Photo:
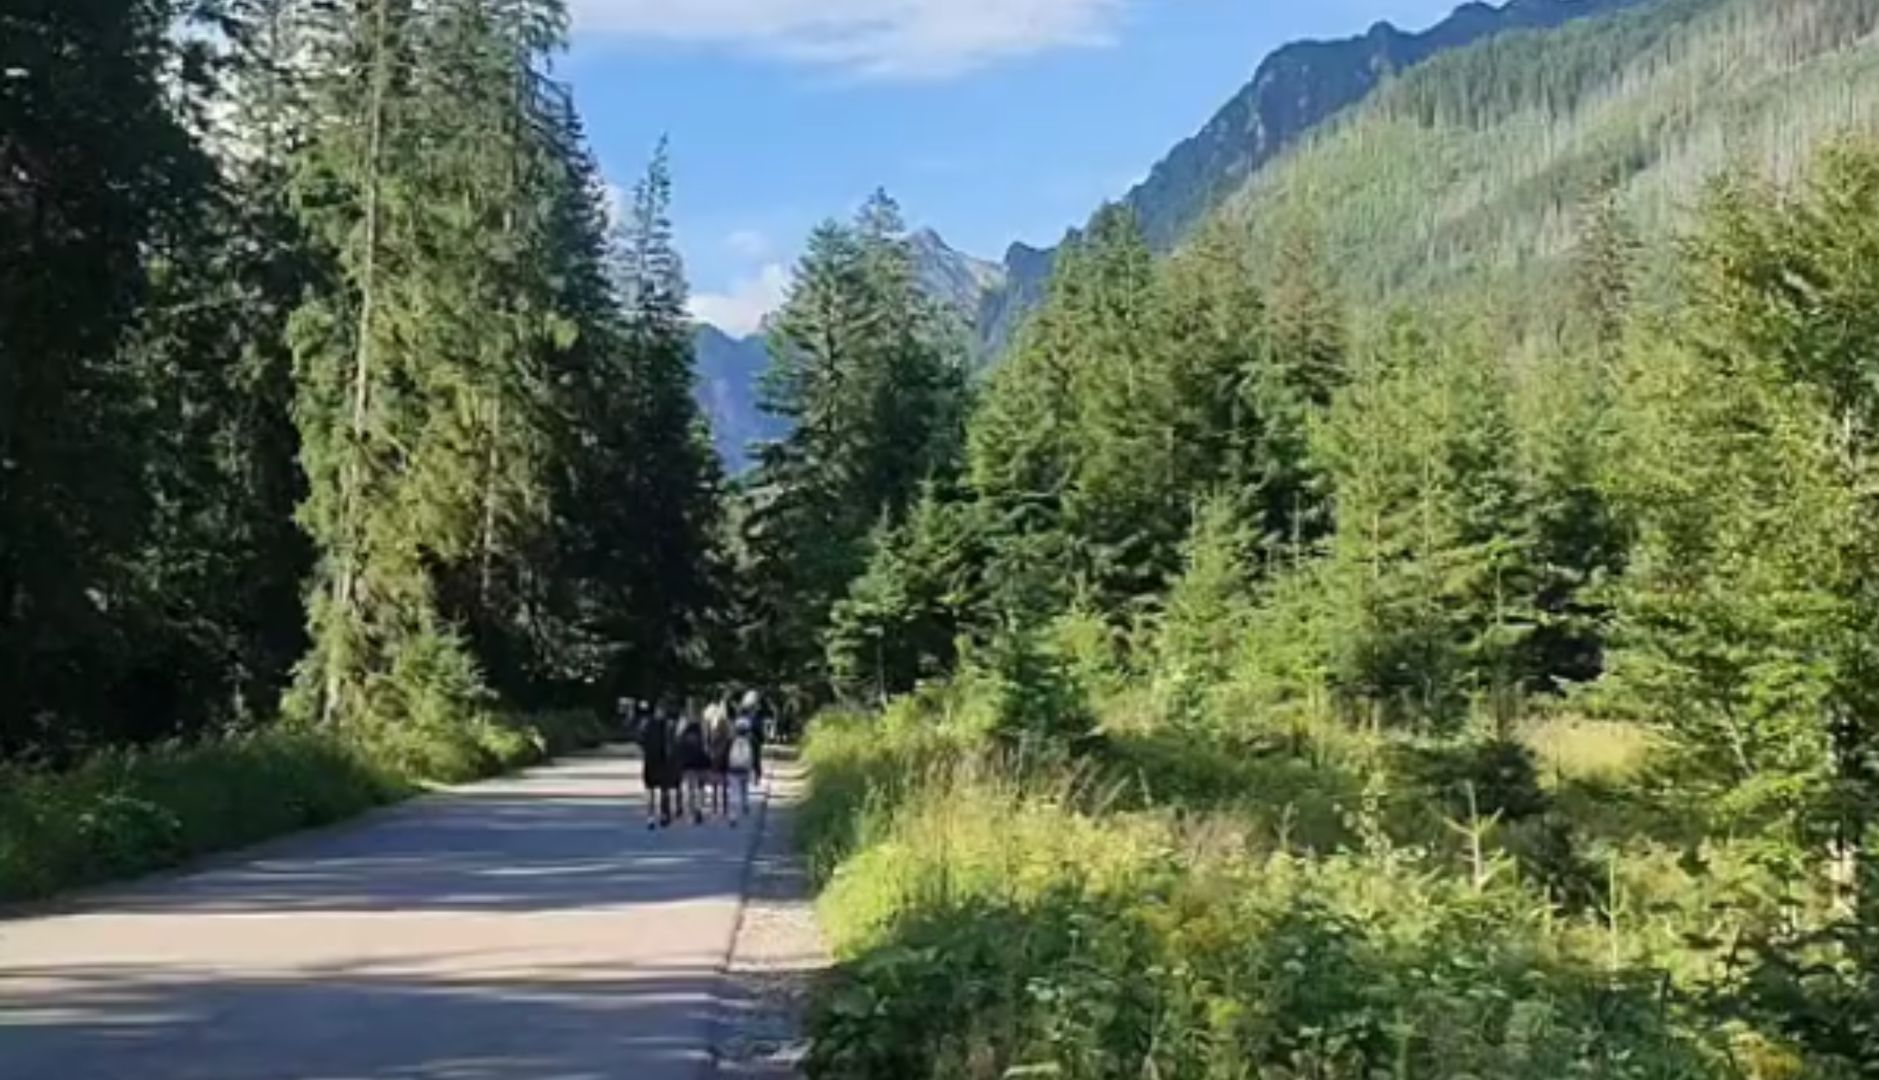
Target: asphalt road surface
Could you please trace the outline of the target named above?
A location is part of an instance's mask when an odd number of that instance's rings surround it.
[[[719,823],[646,832],[635,757],[610,752],[416,801],[338,830],[292,838],[197,873],[92,896],[54,914],[0,922],[0,1080],[494,1080],[694,1080],[707,1075],[725,1011],[724,961],[734,939],[755,829]]]

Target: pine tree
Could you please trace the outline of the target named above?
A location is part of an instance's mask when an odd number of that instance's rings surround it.
[[[883,699],[912,691],[920,681],[950,673],[958,659],[957,642],[981,619],[978,572],[983,560],[973,506],[930,484],[901,524],[880,526],[870,540],[868,566],[834,608],[825,641],[831,678],[839,693],[851,700]]]
[[[1472,695],[1488,694],[1493,705],[1505,707],[1522,679],[1518,657],[1534,622],[1528,517],[1509,447],[1514,439],[1504,378],[1468,326],[1431,327],[1403,318],[1360,368],[1335,405],[1318,443],[1335,491],[1336,531],[1331,544],[1334,688],[1360,719],[1450,729],[1465,717]]]
[[[1614,184],[1601,185],[1582,205],[1578,246],[1573,259],[1574,309],[1588,331],[1595,352],[1609,359],[1622,341],[1633,302],[1640,245],[1622,207]]]
[[[865,568],[868,537],[879,522],[899,523],[928,479],[943,479],[957,467],[964,411],[963,345],[948,333],[948,322],[917,285],[899,209],[879,192],[859,213],[852,227],[828,222],[813,234],[784,309],[773,319],[770,368],[764,377],[765,409],[793,425],[788,438],[768,448],[752,480],[744,536],[753,575],[764,584],[753,602],[756,616],[768,625],[765,664],[787,681],[818,687],[824,682],[819,637],[836,602]]]
[[[1617,647],[1603,691],[1610,706],[1667,730],[1686,785],[1712,795],[1714,812],[1832,842],[1843,859],[1857,848],[1879,802],[1879,740],[1868,721],[1879,689],[1873,652],[1879,537],[1873,530],[1873,436],[1879,398],[1872,390],[1873,266],[1879,265],[1879,152],[1851,145],[1828,149],[1810,186],[1790,196],[1739,176],[1714,191],[1686,255],[1686,306],[1670,340],[1639,351],[1627,361],[1610,487],[1638,536],[1617,595]]]
[[[313,650],[303,668],[301,701],[321,718],[364,724],[372,730],[427,729],[450,739],[475,719],[487,694],[462,626],[490,618],[494,563],[538,527],[543,513],[542,355],[568,328],[551,310],[531,258],[540,248],[541,202],[530,196],[539,100],[535,66],[560,33],[560,5],[549,0],[493,10],[467,0],[419,8],[399,0],[374,0],[354,8],[327,10],[316,126],[302,171],[300,203],[314,232],[334,251],[341,275],[297,313],[293,334],[300,377],[298,409],[310,494],[303,517],[322,556],[312,609]],[[470,605],[453,582],[476,581]]]
[[[141,630],[166,626],[133,566],[155,509],[142,474],[150,426],[126,340],[152,293],[143,253],[165,225],[202,207],[211,177],[205,160],[166,102],[163,73],[184,61],[170,32],[171,6],[156,0],[71,5],[60,0],[31,0],[0,13],[0,329],[0,694],[8,703],[0,729],[0,755],[29,746],[69,747],[86,741],[86,725],[109,726],[139,695],[139,676],[164,674],[161,659],[139,653]]]
[[[630,559],[610,571],[625,594],[616,638],[627,665],[612,672],[617,681],[648,696],[659,681],[702,669],[713,616],[723,603],[720,503],[724,481],[691,390],[695,376],[690,316],[686,313],[686,284],[669,219],[672,181],[663,144],[636,190],[618,249],[618,285],[626,303],[616,384],[597,393],[625,394],[626,424],[614,432],[596,431],[601,440],[629,440],[614,449],[618,487],[603,482],[591,491],[589,511],[610,519]]]
[[[210,108],[185,97],[220,171],[192,212],[165,214],[163,234],[146,248],[153,290],[131,347],[153,416],[145,473],[158,508],[138,565],[176,630],[158,661],[175,673],[178,685],[166,693],[150,686],[148,698],[174,698],[176,722],[260,721],[272,716],[293,664],[305,651],[301,589],[312,560],[292,514],[303,495],[292,415],[292,358],[285,339],[287,318],[308,285],[326,269],[310,250],[288,203],[287,181],[307,123],[301,74],[294,65],[303,17],[295,0],[245,0],[225,6],[217,23],[228,49],[208,69],[217,77],[195,89]],[[166,711],[153,699],[139,714],[155,718]]]
[[[1225,682],[1243,643],[1253,609],[1253,545],[1237,500],[1227,495],[1208,499],[1197,514],[1185,550],[1186,569],[1170,586],[1155,642],[1156,694],[1166,715],[1188,723],[1198,718],[1205,691]]]
[[[971,485],[986,505],[993,561],[987,577],[1016,585],[1011,598],[1044,604],[1049,610],[1002,612],[1023,622],[1046,619],[1064,606],[1078,583],[1094,588],[1100,605],[1112,611],[1121,600],[1150,588],[1173,566],[1185,516],[1175,470],[1170,389],[1151,338],[1155,305],[1150,255],[1131,214],[1119,206],[1099,214],[1085,234],[1060,253],[1047,303],[1022,330],[1015,352],[993,379],[970,429]]]

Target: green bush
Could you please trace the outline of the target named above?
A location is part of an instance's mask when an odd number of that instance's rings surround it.
[[[931,771],[954,758],[966,739],[953,730],[927,723],[919,705],[909,699],[883,718],[847,713],[826,713],[811,723],[802,756],[815,778],[813,793],[798,818],[798,843],[806,854],[814,880],[827,881],[837,865],[858,850],[890,821],[903,800],[923,784]]]
[[[1323,858],[1252,854],[1245,839],[1220,822],[1183,827],[1160,815],[1082,816],[1054,795],[982,775],[941,782],[903,803],[891,827],[842,867],[825,895],[823,909],[842,962],[814,1014],[812,1075],[825,1078],[1054,1076],[1077,1080],[1233,1076],[1338,1078],[1471,1076],[1539,1080],[1568,1076],[1675,1078],[1730,1075],[1699,1029],[1687,1024],[1645,976],[1594,970],[1567,953],[1528,894],[1515,887],[1477,888],[1416,855],[1352,852]]]
[[[53,774],[0,768],[0,901],[42,897],[59,890],[150,872],[205,853],[243,846],[287,832],[334,822],[398,798],[412,789],[408,781],[347,742],[323,735],[278,730],[189,747],[169,746],[101,754],[74,770]]]
[[[1836,1060],[1802,1058],[1777,1015],[1724,1005],[1739,974],[1723,943],[1769,933],[1788,910],[1763,895],[1777,879],[1745,847],[1709,846],[1701,869],[1672,848],[1579,851],[1571,820],[1532,802],[1536,788],[1526,755],[1462,740],[1446,745],[1401,739],[1298,750],[1285,742],[1196,749],[1181,736],[1132,732],[1111,740],[1098,771],[1017,769],[988,731],[972,728],[972,695],[944,687],[896,706],[889,717],[825,720],[810,743],[809,843],[825,886],[819,907],[840,961],[813,1013],[811,1075],[820,1078],[1302,1078],[1649,1078],[1850,1076]],[[1450,787],[1475,783],[1483,850],[1470,853]],[[1152,800],[1117,780],[1131,770],[1154,777]]]
[[[606,724],[589,712],[566,712],[499,721],[481,720],[444,740],[409,731],[390,746],[380,739],[364,742],[283,727],[201,744],[101,753],[73,770],[53,773],[0,765],[0,902],[40,898],[59,891],[148,873],[209,853],[242,847],[297,830],[338,822],[410,794],[424,781],[457,781],[533,764],[559,753],[597,744],[608,734]]]

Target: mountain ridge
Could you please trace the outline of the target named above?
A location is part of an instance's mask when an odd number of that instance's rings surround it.
[[[1515,31],[1552,29],[1575,21],[1656,3],[1663,0],[1511,0],[1501,5],[1471,0],[1426,30],[1411,32],[1379,20],[1358,36],[1292,41],[1263,57],[1249,80],[1194,134],[1180,141],[1119,201],[1134,209],[1152,249],[1163,255],[1173,250],[1194,226],[1238,195],[1265,166],[1334,119],[1371,98],[1390,79],[1431,60]],[[996,361],[1025,317],[1043,301],[1061,244],[1043,248],[1015,241],[996,264],[955,250],[934,230],[924,227],[909,236],[918,274],[930,295],[959,312],[974,340],[975,360],[982,365]],[[762,334],[740,338],[700,325],[698,399],[709,415],[718,450],[733,473],[747,468],[749,443],[779,437],[784,427],[757,408],[757,382],[767,361]],[[1080,230],[1071,228],[1064,238],[1072,241]]]
[[[1300,40],[1280,47],[1262,59],[1250,80],[1195,134],[1176,144],[1120,202],[1134,210],[1151,248],[1162,255],[1172,250],[1195,224],[1236,192],[1263,166],[1333,117],[1368,98],[1386,80],[1435,57],[1511,31],[1550,29],[1574,21],[1648,4],[1656,0],[1511,0],[1500,7],[1472,0],[1427,30],[1410,33],[1382,20],[1362,34],[1345,38]],[[982,351],[991,356],[1001,352],[1020,322],[1042,299],[1058,249],[1015,244],[1007,251],[1004,295],[988,293],[981,302],[978,331]]]

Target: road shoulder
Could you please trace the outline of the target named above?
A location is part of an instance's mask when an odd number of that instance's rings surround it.
[[[802,1031],[807,1003],[814,981],[829,967],[830,957],[816,921],[811,883],[795,842],[796,815],[807,781],[800,763],[778,763],[748,875],[744,903],[726,968],[727,989],[715,1058],[718,1076],[770,1080],[799,1076],[807,1045]]]

